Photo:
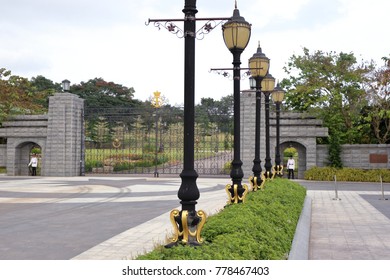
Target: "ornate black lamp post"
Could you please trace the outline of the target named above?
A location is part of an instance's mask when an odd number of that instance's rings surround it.
[[[194,168],[194,141],[195,99],[195,39],[203,39],[204,35],[210,33],[217,25],[230,18],[205,18],[197,19],[195,16],[198,11],[196,7],[196,0],[185,0],[184,9],[181,11],[185,14],[184,19],[151,19],[145,24],[148,25],[151,21],[159,29],[163,27],[180,38],[184,38],[185,42],[184,67],[184,151],[183,169],[180,175],[182,181],[178,193],[178,197],[182,206],[181,211],[175,209],[171,211],[170,217],[175,231],[175,235],[170,244],[165,247],[171,247],[175,245],[179,242],[195,246],[199,245],[202,241],[200,237],[200,233],[207,217],[202,210],[196,211],[196,205],[200,195],[196,182],[198,175]],[[196,31],[196,21],[201,20],[207,21],[202,28]],[[175,23],[184,21],[184,30],[180,29]],[[216,23],[217,20],[222,22]]]
[[[240,58],[241,54],[244,50],[249,42],[251,33],[251,25],[242,17],[241,17],[237,8],[237,1],[235,7],[232,17],[222,26],[224,42],[233,55],[233,74],[234,86],[233,90],[234,96],[234,154],[230,176],[232,180],[232,185],[229,184],[225,187],[229,197],[230,203],[239,203],[243,202],[248,191],[248,187],[246,185],[242,185],[243,172],[242,167],[242,162],[240,158],[240,81],[241,77],[240,68],[241,63]]]
[[[280,152],[280,106],[284,98],[285,91],[278,84],[277,86],[272,93],[272,98],[276,106],[276,146],[275,161],[274,174],[279,177],[283,177],[283,165],[281,165]]]
[[[267,75],[269,68],[269,64],[270,60],[265,55],[262,51],[259,43],[257,51],[249,60],[249,67],[251,75],[251,84],[252,82],[251,88],[256,88],[256,104],[255,127],[255,157],[253,161],[253,169],[252,167],[253,175],[249,179],[252,185],[252,190],[256,192],[259,187],[263,188],[264,180],[261,176],[262,168],[261,169],[260,148],[260,134],[261,112],[261,98],[262,82],[263,78]]]
[[[270,96],[274,88],[275,84],[275,80],[272,76],[271,74],[267,74],[265,78],[263,80],[263,87],[268,90],[263,90],[265,97],[265,118],[266,126],[265,124],[266,147],[266,151],[265,166],[264,164],[265,169],[265,173],[264,175],[266,179],[270,179],[273,178],[272,170],[272,166],[270,154],[270,125],[269,121],[270,101]]]

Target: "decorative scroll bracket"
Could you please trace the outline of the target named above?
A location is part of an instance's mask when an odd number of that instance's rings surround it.
[[[225,22],[231,18],[203,18],[187,17],[184,19],[149,19],[145,24],[147,27],[151,23],[160,30],[162,27],[179,38],[183,38],[187,36],[191,36],[197,38],[195,39],[201,40],[219,25]],[[197,30],[195,34],[193,33],[185,33],[181,28],[177,26],[175,22],[183,22],[188,20],[193,21],[207,21],[201,28]]]
[[[206,221],[206,215],[204,211],[200,210],[196,212],[189,212],[185,210],[180,211],[176,209],[171,211],[170,216],[171,222],[174,228],[174,235],[169,244],[165,245],[166,248],[170,248],[174,246],[178,245],[179,242],[183,244],[188,244],[191,246],[199,246],[203,241],[200,235],[203,227]]]
[[[211,73],[211,72],[215,72],[217,74],[229,79],[229,80],[240,79],[240,80],[243,79],[249,78],[251,75],[250,68],[241,68],[238,70],[245,70],[241,75],[240,77],[233,77],[230,73],[230,71],[236,70],[233,68],[212,68],[208,71]],[[258,69],[263,69],[261,68],[255,68]]]
[[[238,189],[238,185],[236,184],[233,185],[229,184],[225,186],[225,190],[228,195],[228,199],[227,203],[230,204],[244,203],[245,201],[246,196],[248,192],[248,186],[244,184],[242,185],[242,189],[240,190]]]
[[[256,176],[251,176],[249,179],[250,182],[252,187],[252,191],[256,192],[259,189],[263,191],[265,187],[264,185],[265,185],[266,178],[265,178],[263,173],[262,175],[261,173],[260,178]]]

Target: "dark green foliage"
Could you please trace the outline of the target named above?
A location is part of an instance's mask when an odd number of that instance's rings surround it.
[[[90,80],[86,82],[82,82],[79,84],[71,86],[71,92],[86,100],[85,101],[85,108],[95,108],[102,107],[100,108],[115,107],[132,107],[141,103],[137,100],[133,99],[133,93],[135,92],[133,88],[129,88],[120,84],[117,84],[113,82],[107,82],[101,78],[90,79]]]
[[[245,203],[229,205],[216,215],[208,217],[201,235],[205,242],[197,248],[182,245],[169,249],[160,246],[148,254],[138,257],[138,259],[147,260],[153,259],[162,260],[263,260],[269,259],[274,260],[286,259],[290,250],[296,227],[303,205],[306,194],[306,189],[294,182],[283,179],[277,179],[268,183],[264,191],[250,192]]]
[[[383,182],[390,182],[390,170],[386,169],[380,169],[366,170],[350,168],[344,168],[340,169],[331,167],[322,167],[324,168],[317,167],[313,167],[305,172],[304,177],[306,180],[327,181],[333,181],[336,174],[337,181],[365,182],[379,182],[381,176]]]
[[[119,161],[115,163],[114,167],[114,171],[116,172],[120,171],[131,170],[138,167],[151,167],[156,165],[156,161],[155,156],[154,154],[143,154],[142,159],[141,159],[137,161]],[[167,156],[163,154],[158,154],[157,159],[157,165],[163,164],[169,160],[168,156]]]
[[[93,168],[101,167],[105,166],[104,165],[102,161],[94,160],[86,160],[85,163],[85,171],[87,172],[91,172]]]
[[[337,134],[338,133],[332,134],[334,135],[329,136],[329,156],[328,158],[329,162],[329,166],[337,168],[342,168],[343,166],[342,160],[341,157],[341,146],[339,138]]]

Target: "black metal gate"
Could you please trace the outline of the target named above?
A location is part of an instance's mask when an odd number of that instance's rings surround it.
[[[153,109],[135,110],[131,108],[86,108],[85,113],[85,173],[90,174],[156,174],[180,174],[183,168],[183,109],[174,107]],[[201,175],[228,175],[230,171],[230,164],[233,152],[232,115],[196,116],[195,133],[195,170]]]

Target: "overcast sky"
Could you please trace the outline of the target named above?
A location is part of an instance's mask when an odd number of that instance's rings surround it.
[[[0,0],[0,66],[12,71],[13,74],[29,78],[42,75],[56,83],[68,78],[72,83],[77,83],[98,77],[135,89],[135,98],[145,100],[152,96],[154,91],[158,90],[167,98],[172,105],[184,103],[184,39],[180,39],[163,29],[159,30],[151,24],[145,25],[149,18],[183,18],[184,0],[37,0]],[[259,40],[263,51],[271,60],[270,72],[275,78],[280,80],[287,77],[282,68],[293,54],[302,54],[302,48],[306,47],[311,50],[352,52],[361,60],[373,60],[382,65],[381,57],[390,55],[389,16],[390,0],[275,0],[271,1],[257,0],[238,0],[238,7],[242,16],[252,24],[252,32],[251,41],[241,57],[243,67],[247,67],[248,60],[256,51]],[[196,40],[196,101],[199,102],[202,97],[212,97],[218,99],[233,92],[233,81],[211,72],[210,68],[232,68],[232,56],[223,42],[220,25],[202,40]],[[234,0],[197,0],[198,17],[231,17],[234,7]],[[247,89],[250,85],[247,79],[241,81],[241,89]],[[198,30],[202,25],[201,21],[197,23]]]

